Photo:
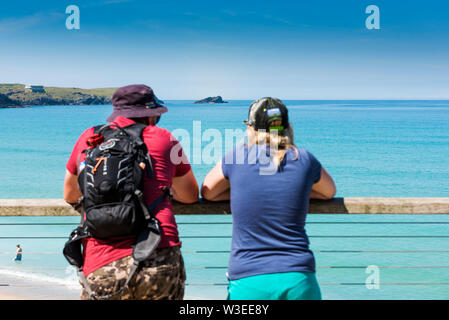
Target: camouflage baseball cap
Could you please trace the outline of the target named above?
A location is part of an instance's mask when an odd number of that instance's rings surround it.
[[[255,101],[251,104],[249,112],[248,119],[243,122],[250,126],[254,127],[255,130],[265,129],[266,130],[272,130],[276,129],[280,131],[289,128],[288,112],[287,107],[277,98],[266,97]]]

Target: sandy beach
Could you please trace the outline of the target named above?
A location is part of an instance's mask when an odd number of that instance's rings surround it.
[[[21,297],[9,295],[1,293],[0,294],[0,300],[27,300]]]
[[[15,277],[7,275],[0,275],[0,300],[79,300],[80,289],[61,285],[56,283],[32,280],[21,277]]]

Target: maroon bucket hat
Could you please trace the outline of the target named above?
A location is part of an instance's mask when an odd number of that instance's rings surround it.
[[[113,110],[112,114],[107,119],[108,122],[112,122],[117,116],[122,116],[128,118],[135,118],[159,116],[169,110],[164,106],[162,101],[157,98],[151,88],[145,85],[130,85],[128,86],[122,87],[116,90],[112,98]]]

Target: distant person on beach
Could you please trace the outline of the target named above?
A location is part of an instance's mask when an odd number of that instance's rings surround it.
[[[310,198],[325,199],[332,199],[336,192],[336,187],[331,177],[311,153],[294,145],[293,131],[288,119],[288,110],[280,100],[273,98],[263,98],[252,103],[247,121],[247,143],[234,147],[208,174],[204,180],[201,191],[202,196],[210,201],[230,200],[233,223],[232,245],[228,270],[228,300],[275,300],[279,299],[296,300],[308,299],[321,300],[321,292],[315,274],[315,262],[313,253],[309,248],[309,240],[305,230],[305,224]]]
[[[97,296],[113,295],[109,299],[149,299],[153,300],[164,299],[184,299],[184,285],[186,277],[184,264],[180,249],[181,244],[172,206],[168,197],[162,199],[152,210],[159,224],[161,238],[158,247],[137,271],[122,294],[118,298],[113,293],[124,284],[133,265],[133,246],[137,237],[133,235],[112,239],[98,239],[91,237],[82,239],[84,262],[82,270],[90,290]],[[158,100],[151,88],[144,85],[131,85],[117,89],[112,98],[113,111],[106,121],[122,128],[138,123],[143,124],[142,138],[150,156],[153,178],[145,175],[143,186],[143,197],[146,205],[156,203],[155,199],[159,199],[165,190],[170,189],[175,200],[185,203],[195,203],[199,196],[199,188],[189,163],[178,142],[169,131],[156,125],[162,114],[168,111],[162,101]],[[75,206],[82,195],[78,183],[78,176],[83,168],[86,155],[82,152],[88,148],[87,140],[95,134],[93,127],[86,130],[77,141],[68,162],[64,185],[64,199]],[[184,161],[174,164],[169,157],[174,146]],[[86,300],[92,297],[86,289],[85,285],[80,281],[83,288],[80,299]],[[106,141],[105,147],[111,147],[114,142]],[[114,125],[111,130],[119,130]],[[101,170],[105,170],[106,159],[104,165]]]
[[[15,258],[14,257],[13,261],[21,261],[22,259],[22,247],[21,249],[20,244],[18,244],[17,247]]]

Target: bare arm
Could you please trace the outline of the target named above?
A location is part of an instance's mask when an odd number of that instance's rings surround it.
[[[78,181],[78,176],[73,174],[67,170],[66,171],[64,183],[64,190],[63,192],[64,200],[69,203],[74,204],[72,203],[77,203],[79,198],[83,195],[82,194],[79,188]]]
[[[201,190],[202,197],[208,200],[213,201],[221,201],[230,199],[230,185],[229,180],[224,177],[222,170],[222,164],[220,160],[211,171],[207,175],[204,180]]]
[[[195,177],[192,170],[191,170],[181,177],[173,177],[171,190],[173,195],[174,200],[184,203],[188,204],[197,202],[199,199],[199,188]]]
[[[321,170],[321,177],[319,181],[312,186],[310,197],[316,199],[320,199],[327,200],[331,199],[335,196],[336,192],[336,187],[334,182],[332,178],[327,171],[323,168]]]

